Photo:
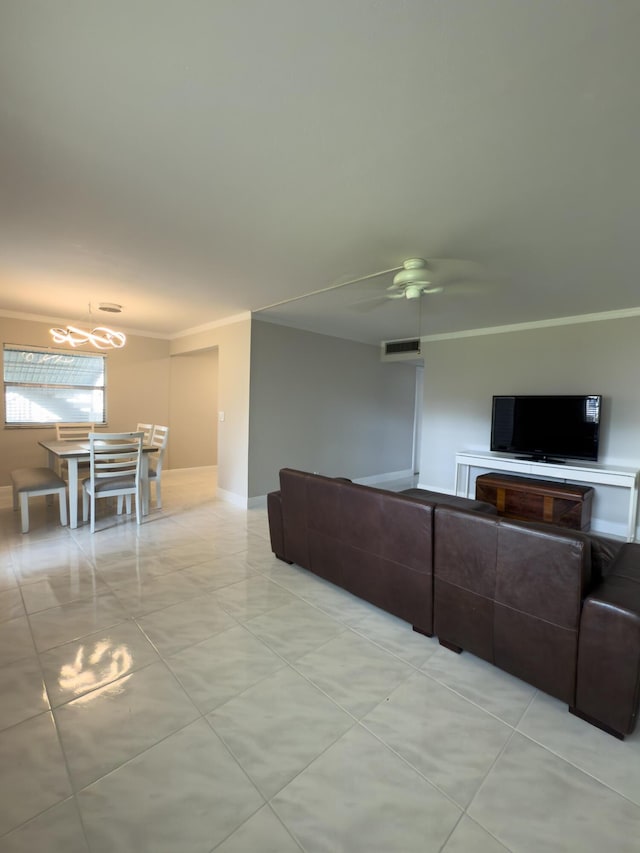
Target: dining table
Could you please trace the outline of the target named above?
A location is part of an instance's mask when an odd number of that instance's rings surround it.
[[[73,529],[78,527],[78,497],[80,489],[79,472],[79,463],[84,462],[88,463],[90,459],[90,449],[88,440],[73,441],[55,440],[42,440],[37,443],[48,452],[48,467],[56,469],[56,460],[62,460],[66,461],[68,469],[69,527]],[[149,468],[149,454],[157,451],[158,447],[150,444],[143,444],[142,451],[141,477],[142,483],[142,514],[147,515],[149,511],[150,494],[148,474]]]

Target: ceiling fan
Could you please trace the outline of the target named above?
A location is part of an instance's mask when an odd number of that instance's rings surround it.
[[[394,276],[392,284],[387,289],[387,298],[394,299],[417,299],[424,293],[439,293],[444,289],[442,285],[434,284],[426,260],[419,258],[412,258],[404,261],[402,267]]]
[[[346,294],[353,285],[360,285],[374,279],[393,274],[392,282],[383,293],[372,297],[363,290],[359,292],[366,297],[348,306],[358,311],[366,311],[396,299],[418,300],[423,294],[434,294],[459,288],[459,281],[473,277],[473,266],[470,262],[446,258],[432,259],[428,261],[421,258],[409,258],[399,266],[340,281],[325,287],[264,306],[260,310],[264,311],[277,308],[283,305],[334,291],[344,290]]]
[[[389,303],[389,300],[420,300],[421,296],[441,293],[449,288],[452,284],[457,288],[459,279],[468,277],[460,267],[468,266],[467,262],[450,259],[440,259],[427,261],[421,258],[409,258],[403,262],[402,266],[369,275],[358,281],[377,277],[394,272],[392,283],[381,293],[358,300],[351,306],[355,311],[365,312]]]

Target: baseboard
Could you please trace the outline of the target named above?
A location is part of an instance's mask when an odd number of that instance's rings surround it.
[[[229,503],[235,506],[245,509],[248,507],[248,497],[222,489],[219,486],[216,491],[216,496]]]
[[[246,509],[267,508],[267,495],[256,496],[249,498],[244,497],[235,493],[218,488],[216,494],[219,498],[240,508]]]
[[[386,473],[353,479],[353,482],[362,485],[370,485],[397,480],[409,478],[413,476],[413,471],[411,468],[404,470]]]
[[[455,495],[455,490],[436,485],[426,484],[419,481],[417,488],[428,491],[438,492],[438,493],[450,495]]]
[[[200,472],[204,470],[210,470],[213,475],[217,474],[218,468],[217,464],[212,466],[195,466],[180,468],[163,468],[163,477],[167,475],[176,474],[181,474],[186,472],[195,471]]]

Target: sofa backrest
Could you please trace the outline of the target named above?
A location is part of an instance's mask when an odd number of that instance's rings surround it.
[[[291,469],[281,469],[280,476],[284,546],[287,558],[425,630],[430,630],[432,619],[432,554],[433,508],[431,504],[384,490]]]
[[[282,508],[284,549],[287,559],[305,568],[309,568],[309,557],[307,523],[308,512],[307,507],[307,483],[308,473],[286,468],[279,471]]]
[[[440,638],[474,653],[564,701],[573,702],[578,634],[582,602],[589,589],[591,544],[586,534],[553,527],[539,529],[514,521],[438,506],[435,511],[434,532],[434,605],[435,631]]]

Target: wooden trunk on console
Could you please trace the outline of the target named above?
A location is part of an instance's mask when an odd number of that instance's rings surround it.
[[[586,531],[590,526],[593,488],[560,482],[534,479],[496,473],[489,473],[476,477],[476,500],[484,501],[494,505],[501,516],[513,519],[546,522],[572,529]]]

